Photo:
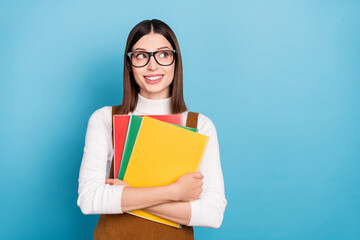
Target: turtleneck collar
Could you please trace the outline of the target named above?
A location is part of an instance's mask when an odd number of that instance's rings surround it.
[[[144,97],[138,93],[138,100],[136,108],[133,114],[138,114],[151,115],[149,114],[156,115],[164,115],[171,114],[171,97],[164,99],[160,99],[156,100],[150,99]]]

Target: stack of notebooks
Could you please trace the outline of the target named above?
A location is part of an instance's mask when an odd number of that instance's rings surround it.
[[[114,115],[113,119],[114,127],[114,177],[129,183],[131,187],[150,187],[167,185],[173,183],[180,177],[189,172],[194,172],[198,171],[200,165],[206,148],[209,137],[198,133],[198,129],[182,126],[182,115],[178,114],[171,115],[149,115],[145,116],[129,115]],[[181,228],[180,224],[171,221],[146,212],[141,210],[135,210],[127,213],[140,217],[174,227]]]

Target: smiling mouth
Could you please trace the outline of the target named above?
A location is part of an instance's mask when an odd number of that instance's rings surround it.
[[[162,81],[164,75],[159,75],[157,76],[144,76],[144,78],[146,82],[146,83],[151,84],[156,84]]]
[[[144,76],[144,78],[151,81],[155,81],[162,78],[164,75],[160,75],[156,76],[150,76],[152,77],[148,76]]]

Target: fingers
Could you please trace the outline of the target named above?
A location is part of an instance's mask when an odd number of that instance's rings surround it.
[[[196,178],[201,179],[203,178],[203,175],[199,172],[196,172],[192,175]]]
[[[105,182],[105,184],[115,185],[130,186],[129,184],[121,180],[117,179],[107,179]]]
[[[121,180],[117,179],[108,179],[104,182],[107,184],[114,185],[112,184],[117,184],[121,183]]]

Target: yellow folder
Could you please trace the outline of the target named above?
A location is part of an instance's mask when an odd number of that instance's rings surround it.
[[[206,148],[209,137],[165,122],[145,116],[143,119],[129,162],[124,178],[125,182],[129,183],[131,187],[148,187],[161,186],[173,183],[180,177],[189,172],[194,172],[198,171],[200,164]],[[135,210],[128,213],[154,221],[175,227],[180,228],[180,224],[154,215],[141,210]]]

